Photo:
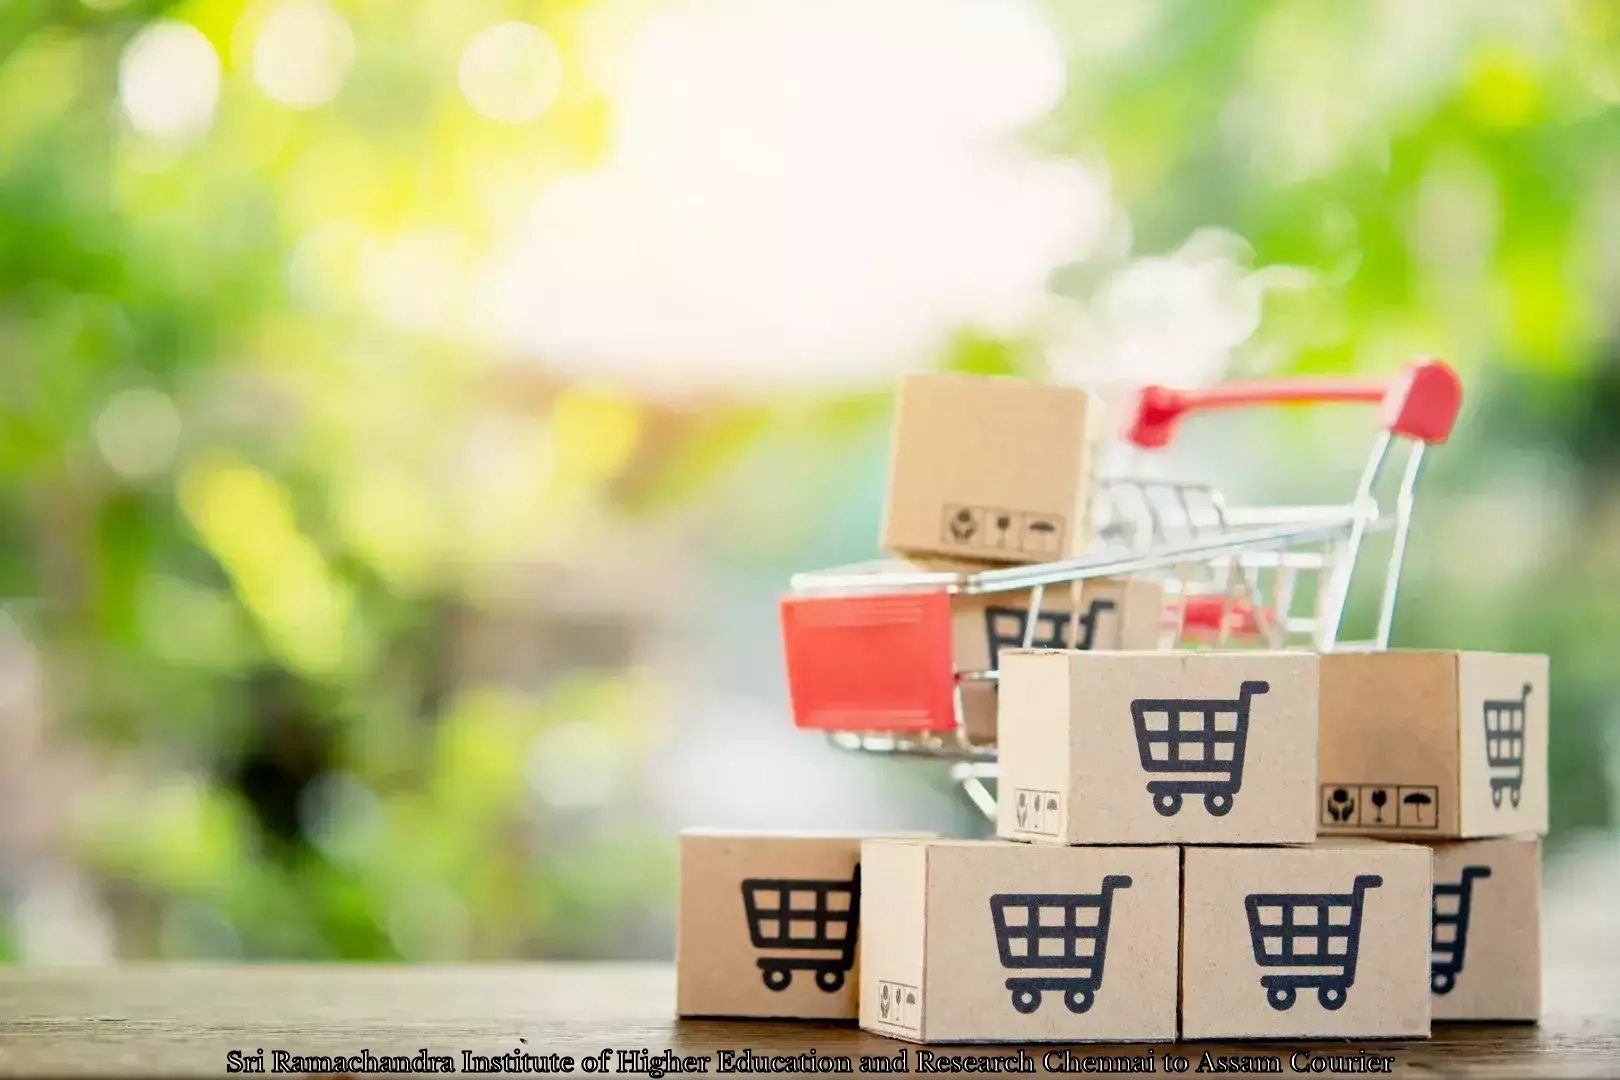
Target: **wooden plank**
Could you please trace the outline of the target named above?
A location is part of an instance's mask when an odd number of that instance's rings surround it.
[[[672,1020],[673,975],[665,965],[538,964],[503,966],[135,966],[77,971],[0,970],[0,1073],[59,1075],[221,1075],[230,1051],[282,1050],[298,1055],[414,1055],[421,1049],[450,1056],[461,1072],[461,1050],[488,1055],[513,1052],[580,1056],[606,1048],[696,1055],[748,1049],[758,1054],[892,1054],[903,1045],[843,1025]],[[1153,1048],[1161,1062],[1166,1051],[1190,1057],[1195,1071],[1203,1054],[1280,1054],[1286,1072],[1291,1051],[1305,1045],[1318,1054],[1370,1050],[1394,1055],[1397,1072],[1512,1077],[1598,1076],[1620,1071],[1620,1000],[1615,999],[1612,970],[1559,973],[1548,997],[1559,1005],[1539,1026],[1438,1025],[1433,1040],[1420,1043],[1185,1045]],[[1079,1053],[1143,1055],[1147,1047],[1076,1047]],[[965,1047],[935,1047],[935,1053],[966,1053]],[[1029,1047],[1037,1062],[1050,1047]]]

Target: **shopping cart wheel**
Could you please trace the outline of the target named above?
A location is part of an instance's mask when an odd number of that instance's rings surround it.
[[[1448,971],[1433,971],[1431,975],[1431,989],[1434,994],[1448,994],[1455,985],[1455,975]]]
[[[1014,1009],[1024,1014],[1032,1014],[1039,1008],[1042,997],[1040,990],[1026,989],[1012,990],[1011,999]]]
[[[1347,999],[1346,989],[1341,986],[1323,986],[1318,988],[1317,995],[1319,1003],[1325,1010],[1336,1010],[1343,1007]]]
[[[1175,816],[1182,807],[1182,795],[1177,792],[1158,792],[1154,798],[1154,806],[1157,812],[1166,817]]]
[[[823,969],[817,972],[816,977],[817,985],[825,992],[835,992],[841,988],[845,980],[844,972],[840,970]]]
[[[1498,787],[1492,789],[1492,796],[1493,806],[1499,808],[1502,802],[1502,788]]]
[[[774,990],[783,990],[791,983],[791,971],[773,968],[763,971],[763,981],[768,988]]]
[[[1233,808],[1234,802],[1231,793],[1206,793],[1204,797],[1204,804],[1209,814],[1217,817],[1226,815]]]
[[[1268,1002],[1274,1010],[1285,1011],[1291,1008],[1296,999],[1296,990],[1292,987],[1272,987],[1267,991]]]
[[[1064,997],[1065,1004],[1072,1013],[1084,1013],[1090,1009],[1094,1001],[1094,992],[1088,988],[1074,988],[1066,991]]]
[[[1521,790],[1517,787],[1510,788],[1510,800],[1513,807],[1518,807],[1520,803]]]

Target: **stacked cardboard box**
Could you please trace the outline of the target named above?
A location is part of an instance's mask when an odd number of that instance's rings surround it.
[[[1535,1018],[1537,839],[1498,839],[1425,845],[1404,842],[1542,833],[1545,826],[1546,658],[1444,653],[1318,654],[1270,651],[1160,651],[1158,587],[1123,578],[1051,593],[1037,610],[1010,613],[1071,628],[1022,649],[1022,634],[998,633],[996,605],[971,595],[952,599],[946,641],[955,670],[999,669],[983,699],[958,691],[956,713],[975,741],[999,745],[997,839],[683,834],[677,958],[680,1015],[854,1018],[875,1033],[918,1042],[1157,1041],[1185,1038],[1426,1037],[1432,1017]],[[1103,426],[1096,402],[1086,392],[1013,380],[939,374],[907,378],[900,391],[882,546],[920,568],[1052,561],[1086,552]]]

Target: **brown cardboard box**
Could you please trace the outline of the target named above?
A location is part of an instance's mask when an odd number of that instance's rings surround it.
[[[880,539],[882,549],[901,555],[928,554],[1011,563],[1042,562],[1085,554],[1091,539],[1091,503],[1105,427],[1101,403],[1086,391],[1014,378],[935,373],[906,376],[900,383],[895,414],[888,491]]]
[[[1319,826],[1323,833],[1430,839],[1546,832],[1547,825],[1548,661],[1546,656],[1437,651],[1328,654],[1321,660]]]
[[[863,845],[861,1027],[876,1033],[917,1042],[1155,1041],[1175,1039],[1179,895],[1178,852],[1173,848],[1057,848],[981,840],[869,840]]]
[[[1540,842],[1537,837],[1519,837],[1435,844],[1434,894],[1431,957],[1432,1012],[1436,1020],[1536,1021],[1540,1013]]]
[[[1426,847],[1345,838],[1298,848],[1184,848],[1181,1029],[1184,1039],[1425,1037],[1430,1030],[1428,918],[1433,861]]]
[[[1306,843],[1314,839],[1317,658],[1305,652],[1095,652],[1004,650],[1000,663],[998,835],[1011,839],[1068,844],[1103,843]]]
[[[1038,648],[1065,648],[1073,646],[1101,651],[1158,649],[1164,634],[1164,585],[1144,577],[1092,579],[1045,588],[1034,643]],[[953,668],[961,674],[995,669],[1001,650],[1021,647],[1031,601],[1028,589],[995,593],[957,594],[951,598],[951,640]],[[964,725],[972,741],[982,745],[996,741],[997,683],[989,681],[964,681],[960,685]],[[958,561],[889,559],[844,567],[828,573],[971,572],[984,567]],[[1079,587],[1079,605],[1073,603],[1072,591]],[[1070,618],[1078,605],[1078,620]]]
[[[689,829],[679,838],[679,890],[676,936],[676,1004],[680,1016],[777,1017],[815,1019],[853,1019],[856,1015],[860,836],[805,833],[733,833]],[[794,917],[779,917],[786,908]]]

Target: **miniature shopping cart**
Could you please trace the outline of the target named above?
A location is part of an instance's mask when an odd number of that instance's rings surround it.
[[[1348,894],[1311,893],[1251,894],[1245,898],[1251,942],[1256,962],[1262,967],[1302,969],[1292,973],[1261,976],[1261,984],[1267,991],[1268,1002],[1275,1010],[1286,1011],[1294,1005],[1298,989],[1316,988],[1319,1003],[1327,1010],[1341,1009],[1355,978],[1365,892],[1383,885],[1379,875],[1357,875]]]
[[[1131,707],[1142,770],[1151,774],[1194,774],[1187,777],[1151,781],[1146,785],[1158,813],[1169,818],[1181,810],[1184,795],[1202,795],[1207,813],[1222,817],[1232,809],[1234,796],[1241,788],[1251,697],[1269,692],[1270,685],[1263,681],[1243,681],[1236,700],[1167,698],[1132,700]]]
[[[1355,648],[1338,640],[1352,581],[1371,533],[1392,533],[1372,647],[1387,647],[1421,464],[1427,447],[1446,441],[1460,406],[1461,384],[1445,362],[1414,360],[1388,383],[1318,379],[1236,384],[1185,394],[1154,386],[1144,390],[1125,439],[1133,447],[1147,451],[1167,445],[1181,415],[1195,411],[1278,402],[1380,402],[1380,429],[1352,502],[1328,507],[1231,508],[1211,486],[1126,477],[1103,480],[1096,502],[1093,553],[1052,562],[964,572],[908,570],[881,573],[832,571],[796,575],[780,608],[792,716],[797,726],[824,731],[837,746],[863,751],[929,757],[951,763],[954,777],[983,812],[994,817],[995,745],[969,732],[963,706],[963,685],[997,679],[997,645],[985,670],[955,670],[952,645],[952,600],[959,595],[988,595],[1024,614],[1018,646],[1034,647],[1053,626],[1042,611],[1047,589],[1061,588],[1077,599],[1081,582],[1136,575],[1158,579],[1165,591],[1164,645],[1211,642],[1223,646]],[[1381,508],[1374,494],[1397,440],[1411,448],[1390,509]],[[1092,644],[1097,612],[1075,602],[1066,639],[1077,647]]]
[[[1519,806],[1524,772],[1523,766],[1527,700],[1533,686],[1526,682],[1519,700],[1486,700],[1482,706],[1486,744],[1487,763],[1491,770],[1492,801],[1494,806],[1501,807],[1504,792],[1508,793],[1513,807]]]
[[[818,953],[811,956],[766,956],[758,960],[765,986],[775,991],[787,989],[795,970],[814,971],[817,985],[828,994],[840,990],[854,961],[858,929],[860,871],[858,865],[851,880],[752,878],[743,880],[741,886],[751,942],[757,949]]]
[[[1457,884],[1436,884],[1433,889],[1433,907],[1431,941],[1431,988],[1433,993],[1443,995],[1451,992],[1464,966],[1473,884],[1476,880],[1491,877],[1491,868],[1484,866],[1465,866]],[[1457,903],[1454,911],[1442,913],[1441,902],[1453,900]]]
[[[1006,980],[1013,1007],[1020,1013],[1031,1014],[1040,1007],[1043,991],[1061,991],[1069,1011],[1082,1014],[1091,1008],[1097,991],[1101,988],[1114,891],[1130,887],[1132,879],[1125,875],[1105,875],[1098,894],[995,894],[989,898],[1000,961],[1004,968],[1016,971],[1043,971],[1051,974],[1015,976]]]

